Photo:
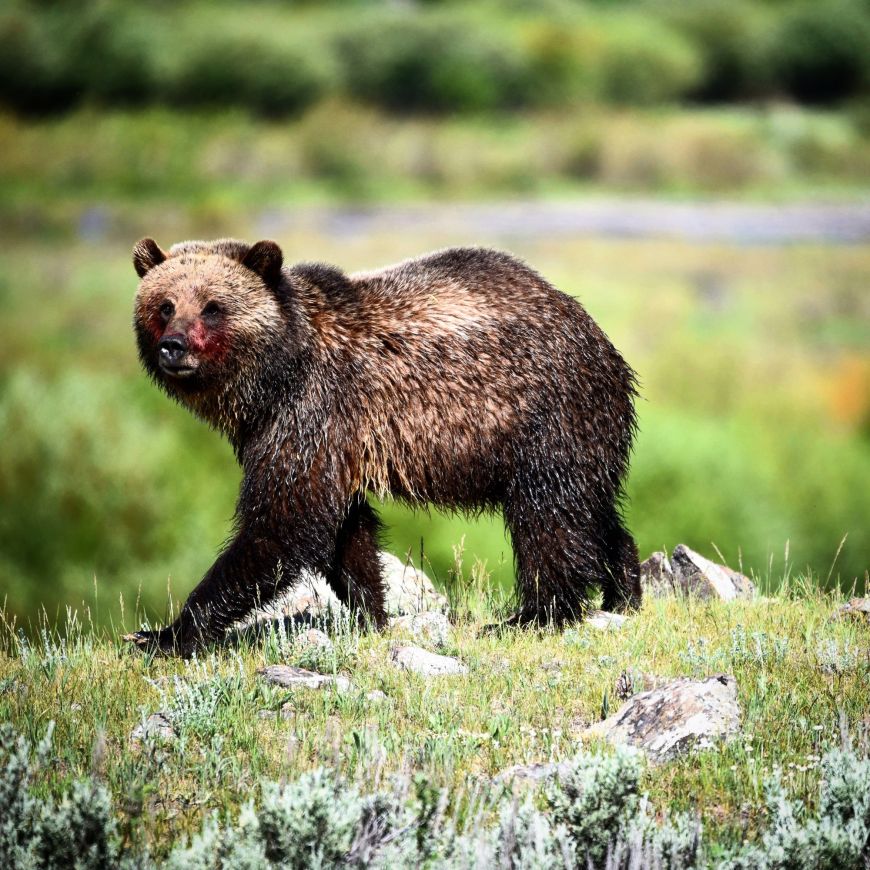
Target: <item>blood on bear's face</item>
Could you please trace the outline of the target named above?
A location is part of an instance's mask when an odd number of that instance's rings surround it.
[[[281,276],[282,255],[277,245],[267,240],[251,247],[231,240],[215,245],[193,242],[177,246],[166,253],[151,239],[144,239],[134,247],[133,262],[141,281],[136,295],[134,322],[142,362],[155,379],[183,394],[199,393],[229,382],[243,375],[250,358],[262,352],[263,346],[281,330],[283,321],[274,289]]]
[[[156,312],[151,314],[148,321],[157,356],[157,365],[162,374],[172,379],[186,379],[196,374],[203,363],[220,363],[226,355],[229,347],[229,334],[228,313],[218,301],[210,299],[202,305],[203,292],[200,288],[192,287],[187,292],[175,293],[172,298],[166,298],[160,303]]]

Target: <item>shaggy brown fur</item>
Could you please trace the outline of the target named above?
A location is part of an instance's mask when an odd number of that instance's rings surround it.
[[[274,242],[186,242],[165,253],[149,238],[134,248],[134,263],[141,280],[135,304],[135,326],[142,363],[161,388],[230,438],[244,471],[233,539],[187,601],[176,623],[159,632],[135,634],[138,644],[184,653],[218,637],[234,622],[290,585],[304,568],[323,573],[342,601],[363,612],[379,627],[386,621],[378,550],[379,521],[365,493],[388,494],[412,503],[472,511],[502,509],[512,537],[518,576],[518,621],[562,621],[582,615],[591,587],[601,587],[608,610],[639,604],[637,548],[621,520],[619,505],[635,425],[633,372],[584,309],[514,257],[486,249],[449,249],[371,273],[349,275],[325,265],[282,266],[282,253]]]

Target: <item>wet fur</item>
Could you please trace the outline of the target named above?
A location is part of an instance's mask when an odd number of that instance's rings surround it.
[[[142,644],[182,653],[218,637],[234,622],[293,583],[304,568],[322,573],[341,599],[382,626],[386,617],[378,551],[379,523],[365,492],[462,511],[502,510],[511,533],[517,568],[518,621],[562,622],[582,615],[592,589],[601,587],[608,610],[640,603],[637,550],[621,519],[620,502],[635,425],[633,373],[585,310],[513,256],[481,248],[449,249],[373,272],[348,275],[330,266],[305,264],[281,268],[280,255],[232,241],[175,245],[167,255],[147,245],[133,257],[143,278],[136,301],[135,325],[142,362],[157,384],[228,437],[244,470],[234,538],[188,600],[175,624],[162,632],[137,636]],[[169,295],[186,310],[186,328],[197,330],[196,312],[212,298],[226,309],[212,356],[204,350],[198,375],[181,383],[165,377],[156,365],[157,309]]]

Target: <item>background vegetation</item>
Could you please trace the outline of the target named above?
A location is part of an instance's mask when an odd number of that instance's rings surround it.
[[[157,393],[138,370],[129,323],[135,281],[128,250],[144,234],[166,244],[189,237],[276,237],[291,260],[324,259],[351,270],[378,266],[446,244],[490,244],[512,249],[587,306],[640,373],[644,395],[627,510],[643,552],[682,541],[778,583],[785,562],[845,589],[863,583],[870,548],[870,358],[867,242],[758,245],[751,230],[739,243],[506,232],[482,219],[471,234],[449,220],[420,227],[393,203],[555,200],[620,195],[777,201],[865,200],[870,170],[867,3],[613,1],[609,2],[337,3],[12,3],[0,10],[0,587],[10,612],[24,619],[88,599],[97,620],[120,619],[123,592],[128,620],[137,599],[153,617],[162,615],[168,585],[181,598],[204,571],[229,528],[238,476],[227,445]],[[480,557],[495,582],[511,582],[510,551],[500,521],[414,516],[390,504],[391,546],[446,582],[461,544],[467,566]],[[383,220],[360,229],[353,217],[383,210]]]

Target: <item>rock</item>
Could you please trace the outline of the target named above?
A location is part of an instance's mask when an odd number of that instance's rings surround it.
[[[397,667],[425,676],[438,676],[465,674],[469,671],[466,666],[455,658],[433,653],[416,646],[394,646],[390,653],[390,661]]]
[[[719,599],[729,601],[739,598],[751,598],[756,590],[749,578],[724,566],[714,563],[682,544],[674,549],[671,560],[677,589],[686,594],[692,594],[704,600]]]
[[[444,595],[437,592],[427,575],[413,566],[405,563],[390,553],[381,552],[380,556],[384,571],[387,610],[390,615],[403,615],[427,612],[436,612],[447,613],[449,603]]]
[[[388,696],[384,692],[380,690],[372,690],[366,694],[366,699],[373,703],[381,703],[388,700]]]
[[[317,689],[334,686],[339,692],[347,692],[351,687],[350,679],[341,675],[325,675],[297,667],[282,665],[273,665],[258,670],[257,673],[269,682],[286,687],[301,687]]]
[[[673,569],[666,553],[662,552],[655,552],[640,565],[640,579],[643,595],[653,597],[661,597],[674,594],[677,590]]]
[[[295,646],[300,649],[310,649],[321,650],[324,652],[331,652],[334,648],[331,640],[326,633],[318,629],[312,628],[298,634],[295,639]]]
[[[559,775],[566,773],[570,766],[567,762],[541,762],[523,765],[519,764],[510,766],[496,775],[495,781],[501,783],[537,783],[545,781]]]
[[[389,622],[391,627],[407,633],[416,640],[427,641],[438,647],[442,647],[447,644],[451,626],[445,614],[438,612],[428,612],[392,617]]]
[[[260,709],[257,714],[258,718],[262,720],[273,720],[277,718],[277,712],[273,710],[265,709]]]
[[[655,689],[634,695],[612,716],[590,727],[584,732],[584,736],[603,738],[614,745],[626,744],[642,749],[653,762],[661,762],[692,750],[710,747],[715,739],[727,739],[739,730],[741,715],[737,697],[737,685],[734,676],[719,674],[700,680],[679,678]]]
[[[150,740],[162,742],[175,739],[176,733],[167,715],[161,711],[150,715],[132,730],[130,737],[130,745],[137,746],[146,741]]]
[[[870,624],[870,598],[852,598],[836,612],[835,618],[840,619],[847,618],[862,621],[867,624]]]
[[[449,608],[446,597],[436,591],[431,581],[426,574],[387,552],[380,552],[384,573],[387,613],[396,616],[430,612],[446,613]],[[258,610],[244,621],[239,627],[284,617],[294,617],[302,615],[313,617],[323,616],[329,611],[337,613],[345,609],[322,576],[305,571],[299,581],[289,590],[266,607]]]
[[[624,615],[603,611],[593,611],[583,622],[599,630],[619,630],[626,622],[629,618]]]

